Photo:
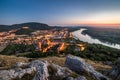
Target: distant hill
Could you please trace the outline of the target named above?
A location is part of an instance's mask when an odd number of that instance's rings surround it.
[[[22,28],[18,30],[14,33],[17,35],[24,35],[22,34],[27,35],[34,31],[35,30],[28,28],[29,29],[24,29]]]
[[[0,31],[8,31],[10,27],[7,25],[0,25]]]
[[[19,30],[15,33],[21,34],[21,31],[24,35],[24,32],[26,34],[28,32],[29,33],[35,30],[42,30],[55,29],[60,30],[65,28],[69,29],[67,30],[71,32],[77,30],[78,30],[82,27],[81,26],[77,27],[73,27],[67,26],[69,27],[54,26],[50,26],[46,24],[42,23],[34,22],[30,22],[26,23],[17,24],[9,25],[0,25],[0,32],[3,31],[8,31],[12,29],[21,29]],[[22,26],[23,27],[29,27],[29,29],[25,30],[22,31]],[[25,32],[25,31],[26,31],[26,32]]]
[[[12,29],[16,29],[24,27],[26,27],[26,26],[30,28],[31,29],[36,30],[40,30],[51,29],[53,27],[46,25],[48,24],[34,22],[31,22],[27,23],[18,24],[10,25],[0,25],[0,31],[7,31]]]

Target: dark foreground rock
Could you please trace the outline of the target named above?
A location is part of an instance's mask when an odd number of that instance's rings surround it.
[[[70,77],[68,77],[67,80],[87,80],[84,76],[80,76],[76,78]]]
[[[120,80],[120,58],[118,58],[117,62],[115,64],[112,69],[113,70],[108,71],[110,72],[108,73],[111,78],[113,78],[113,80]]]
[[[47,77],[49,76],[47,70],[48,72],[47,67],[48,65],[46,61],[41,61],[35,60],[37,61],[34,61],[28,64],[29,63],[21,63],[21,62],[14,65],[14,69],[6,70],[1,70],[0,73],[0,78],[3,80],[17,80],[18,78],[18,80],[24,77],[24,75],[29,74],[30,75],[34,75],[36,76],[32,79],[35,80],[48,80]]]
[[[93,77],[95,77],[96,80],[108,80],[108,78],[103,75],[95,70],[89,63],[88,65],[85,61],[84,62],[82,58],[70,55],[69,55],[66,57],[65,66],[74,71],[79,73],[83,72],[88,73]]]

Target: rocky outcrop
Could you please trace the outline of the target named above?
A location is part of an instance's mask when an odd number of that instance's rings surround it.
[[[95,70],[89,63],[88,65],[85,61],[84,62],[82,58],[70,55],[69,55],[66,57],[65,66],[74,71],[79,73],[83,72],[88,73],[92,76],[96,78],[94,79],[101,80],[108,80],[108,78],[103,75]]]
[[[35,76],[33,80],[48,80],[47,77],[49,76],[47,70],[48,72],[47,68],[47,64],[48,66],[47,62],[43,61],[34,61],[28,64],[29,63],[21,63],[21,62],[14,65],[14,69],[6,70],[1,70],[0,73],[0,78],[2,78],[4,80],[8,80],[17,79],[15,78],[21,79],[24,75],[28,74],[33,75],[31,74],[35,74]]]
[[[64,78],[67,77],[72,74],[74,73],[66,67],[62,67],[58,65],[54,64],[51,64],[50,66],[55,69],[56,69],[55,77],[56,76]]]
[[[36,71],[37,71],[33,80],[48,80],[48,75],[49,77],[48,71],[48,67],[47,69],[48,64],[47,61],[42,61],[44,62],[40,61],[33,61],[30,65],[30,67],[36,67]]]
[[[15,64],[11,69],[7,70],[0,70],[0,80],[88,80],[86,79],[91,80],[108,80],[108,78],[107,78],[103,75],[95,70],[92,66],[86,63],[82,58],[70,55],[69,54],[66,58],[65,65],[64,67],[57,65],[53,63],[48,63],[47,61],[41,60],[36,60],[28,63],[24,63],[20,62]],[[117,65],[116,63],[117,67],[114,67],[110,75],[118,76],[117,77],[116,79],[120,80],[118,79],[120,78],[119,71],[120,71],[119,67],[120,67],[119,63],[120,63],[118,59]],[[90,74],[90,76],[88,76],[85,74]],[[84,75],[80,73],[85,73]]]
[[[105,61],[104,64],[107,65],[112,66],[114,64],[110,61]]]
[[[69,77],[65,80],[87,80],[84,76],[80,76],[76,78],[70,77]]]
[[[33,66],[32,68],[20,69],[22,68],[17,69],[3,70],[0,71],[0,78],[2,78],[4,80],[11,80],[17,78],[21,79],[25,74],[33,74],[36,70]]]
[[[18,62],[18,64],[17,62],[14,66],[13,64],[13,68],[23,68],[28,67],[28,65],[29,63]]]
[[[112,70],[109,71],[109,75],[112,79],[113,77],[113,80],[120,80],[120,58],[118,58],[117,62],[115,64],[112,69]]]

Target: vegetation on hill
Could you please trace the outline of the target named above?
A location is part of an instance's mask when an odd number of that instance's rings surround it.
[[[67,54],[71,54],[85,58],[98,61],[114,61],[120,56],[120,52],[119,54],[120,50],[108,47],[98,44],[87,44],[87,46],[85,50],[83,51],[75,51],[75,46],[68,46],[66,50],[64,50],[64,53]]]
[[[12,29],[16,29],[24,27],[28,27],[32,30],[43,30],[54,29],[55,28],[59,30],[60,29],[66,28],[71,32],[79,29],[82,27],[68,27],[54,26],[50,26],[46,24],[42,23],[33,22],[30,22],[26,23],[17,24],[9,25],[0,25],[0,31],[8,31]]]
[[[19,53],[29,52],[27,51],[32,52],[35,50],[35,47],[32,45],[18,44],[9,44],[1,53],[1,54],[8,55],[14,55],[18,53]]]
[[[87,44],[87,46],[84,52],[81,53],[83,54],[79,54],[77,55],[81,56],[85,58],[88,58],[92,60],[103,61],[114,61],[120,56],[120,52],[119,54],[120,50],[108,47],[98,44]]]
[[[105,46],[98,44],[94,44],[85,43],[83,44],[86,44],[86,47],[84,51],[78,51],[77,52],[76,47],[75,45],[71,45],[67,46],[67,48],[63,51],[60,53],[57,52],[55,48],[55,50],[51,52],[52,51],[48,51],[45,53],[41,53],[43,52],[37,51],[36,52],[35,47],[34,45],[30,45],[18,44],[20,45],[16,44],[8,45],[0,54],[7,55],[11,55],[22,56],[32,58],[37,58],[51,56],[60,56],[61,54],[61,53],[65,55],[70,54],[78,56],[89,59],[97,61],[114,61],[120,56],[120,52],[119,54],[120,50],[118,49],[116,49]],[[78,40],[73,39],[73,40],[75,43],[75,44],[79,43],[83,43],[84,42],[82,42]],[[71,39],[65,39],[64,41],[68,43],[69,43],[70,40],[71,42]]]
[[[10,30],[8,26],[9,25],[0,25],[0,31],[6,31]]]
[[[51,29],[53,27],[51,27],[46,24],[34,22],[31,22],[27,23],[18,24],[10,25],[0,25],[0,31],[7,31],[12,29],[16,29],[24,27],[26,27],[26,26],[30,28],[31,29],[36,30],[40,30]]]
[[[28,35],[35,30],[29,29],[31,28],[25,29],[22,28],[18,30],[14,33],[17,35],[24,35],[22,34],[27,35]]]
[[[83,27],[67,27],[68,31],[72,32],[80,29],[81,28],[85,28]]]
[[[30,22],[28,23],[17,24],[10,26],[12,27],[19,28],[28,26],[26,27],[30,27],[28,28],[35,30],[39,30],[40,28],[40,30],[44,29],[42,30],[47,29],[51,29],[49,28],[51,27],[46,24],[34,22]]]

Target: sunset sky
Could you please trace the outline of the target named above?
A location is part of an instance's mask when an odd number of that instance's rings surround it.
[[[13,24],[29,22],[36,22],[45,23],[49,25],[70,26],[68,25],[75,26],[79,25],[96,26],[120,26],[120,0],[0,0],[0,24]]]

